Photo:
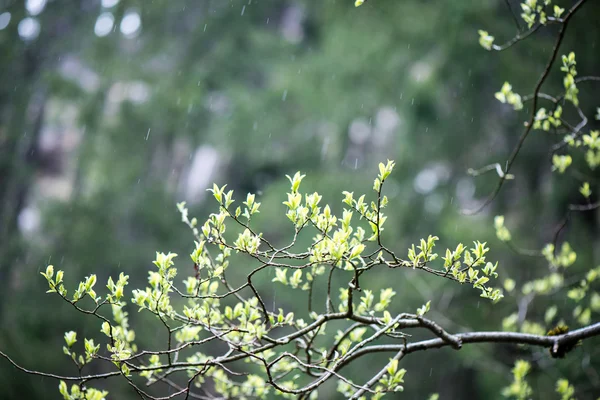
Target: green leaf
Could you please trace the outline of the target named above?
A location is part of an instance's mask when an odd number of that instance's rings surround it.
[[[66,343],[69,348],[77,341],[76,334],[77,336],[76,332],[72,331],[71,331],[64,333],[64,338]]]
[[[588,182],[584,182],[584,183],[580,188],[579,190],[582,195],[586,198],[589,198],[592,192],[591,191],[590,186]]]
[[[419,316],[421,317],[427,313],[430,309],[431,300],[428,301],[428,302],[421,307],[417,309],[417,316]]]

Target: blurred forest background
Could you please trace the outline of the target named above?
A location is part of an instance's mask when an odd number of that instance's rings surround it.
[[[505,278],[532,279],[548,272],[545,259],[518,257],[494,237],[493,215],[506,214],[506,224],[521,243],[535,250],[551,240],[569,202],[578,202],[580,180],[599,181],[572,167],[571,174],[552,176],[548,148],[561,138],[545,132],[532,132],[513,170],[518,179],[508,182],[493,205],[475,217],[462,216],[459,209],[474,207],[497,183],[497,175],[467,176],[467,169],[505,161],[519,134],[527,109],[518,114],[492,96],[507,79],[518,93],[529,94],[542,71],[557,31],[550,27],[503,53],[488,52],[479,47],[477,29],[486,29],[502,43],[516,35],[515,23],[504,0],[371,0],[358,10],[350,0],[0,0],[0,347],[26,368],[73,375],[75,368],[61,352],[64,331],[77,330],[79,337],[99,337],[99,325],[56,297],[44,294],[48,283],[38,274],[49,262],[66,271],[67,285],[95,272],[102,283],[122,270],[131,277],[129,289],[144,286],[156,251],[180,253],[177,265],[181,279],[194,272],[188,257],[194,240],[177,212],[175,202],[186,201],[200,221],[216,208],[206,189],[214,182],[230,185],[238,197],[254,191],[263,204],[257,230],[275,238],[290,234],[282,203],[288,183],[284,174],[307,173],[302,189],[321,193],[326,201],[341,208],[342,190],[369,192],[380,161],[393,158],[398,163],[388,187],[390,201],[386,243],[402,255],[410,243],[424,235],[437,234],[445,242],[487,240]],[[402,362],[407,369],[405,392],[397,398],[422,399],[437,391],[442,399],[496,399],[512,379],[510,369],[518,356],[534,363],[530,381],[538,399],[559,398],[553,393],[556,380],[565,376],[575,385],[579,399],[592,399],[600,393],[599,348],[593,339],[560,361],[550,358],[546,351],[487,345],[422,353]],[[478,293],[422,275],[396,272],[372,277],[372,287],[394,284],[397,310],[411,312],[432,297],[432,318],[451,331],[502,329],[502,320],[522,304],[522,294],[509,295],[497,306],[478,301]],[[598,55],[600,2],[589,2],[573,20],[559,54],[575,51],[581,75],[599,74],[600,62]],[[0,399],[58,399],[57,381],[24,375],[2,360],[0,364]],[[574,271],[585,271],[599,262],[598,213],[574,215],[565,233],[579,255]],[[130,307],[132,325],[147,324],[135,330],[141,347],[158,348],[162,343],[152,319]],[[307,307],[263,275],[262,288],[272,286],[273,303],[290,311]],[[530,305],[527,317],[543,325],[543,311],[553,301],[552,295],[538,298]],[[135,398],[125,381],[99,382],[116,399]],[[580,101],[589,116],[598,104],[595,88],[581,87]],[[367,379],[371,361],[381,363],[388,356],[376,356],[350,368],[355,376]],[[557,65],[544,91],[562,90],[562,76]],[[320,393],[326,398],[338,397],[333,384]],[[231,274],[244,275],[244,265],[230,267]]]

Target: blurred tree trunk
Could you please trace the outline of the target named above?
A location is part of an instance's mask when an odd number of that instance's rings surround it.
[[[25,248],[22,235],[19,229],[19,215],[25,206],[39,158],[37,150],[38,140],[43,124],[47,95],[42,71],[48,70],[48,65],[60,60],[61,50],[78,20],[82,18],[75,10],[61,6],[48,6],[39,17],[43,30],[34,41],[26,41],[18,34],[18,22],[27,16],[22,2],[14,2],[4,10],[10,13],[12,21],[4,31],[5,36],[0,43],[0,52],[7,61],[0,66],[0,73],[3,83],[0,87],[0,322],[2,318],[6,300],[9,296],[12,272],[24,255]]]
[[[19,72],[10,78],[14,86],[13,95],[7,98],[5,103],[0,105],[4,110],[3,114],[8,117],[8,122],[5,126],[4,139],[0,145],[0,152],[3,156],[0,166],[0,321],[6,300],[9,294],[12,271],[22,253],[22,238],[18,226],[18,217],[24,206],[26,198],[30,188],[35,161],[35,149],[42,124],[45,99],[36,92],[36,80],[39,66],[37,57],[27,48],[17,62],[18,67],[13,68]]]

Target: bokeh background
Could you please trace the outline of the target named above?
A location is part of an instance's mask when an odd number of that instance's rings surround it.
[[[100,337],[98,322],[80,315],[58,298],[45,294],[46,282],[39,274],[49,262],[64,270],[69,285],[94,272],[101,283],[123,271],[130,276],[130,289],[144,285],[156,251],[180,253],[180,277],[194,273],[186,259],[194,244],[188,228],[181,223],[175,204],[185,200],[200,221],[215,209],[206,189],[214,182],[229,185],[240,197],[254,191],[263,205],[257,228],[273,239],[290,234],[282,203],[288,184],[284,174],[307,173],[303,189],[318,192],[339,211],[342,190],[369,192],[380,161],[393,158],[398,164],[387,189],[390,200],[386,243],[400,254],[419,237],[437,233],[443,245],[482,240],[492,246],[491,257],[501,260],[502,276],[520,281],[545,275],[549,269],[543,259],[518,257],[494,237],[493,216],[502,213],[521,247],[535,249],[550,241],[568,203],[580,201],[577,189],[583,179],[597,187],[597,176],[575,164],[565,176],[552,175],[548,149],[561,138],[548,133],[532,132],[515,166],[516,181],[508,182],[492,206],[472,218],[459,214],[461,209],[474,207],[498,182],[494,173],[472,179],[466,169],[505,161],[520,132],[528,110],[517,113],[496,101],[493,95],[507,79],[520,94],[530,94],[549,54],[557,31],[550,27],[503,53],[486,52],[477,43],[477,29],[486,29],[502,43],[516,35],[515,21],[502,0],[371,0],[357,10],[349,0],[0,0],[0,348],[29,369],[71,374],[77,372],[61,350],[65,331],[76,330],[79,337]],[[506,346],[469,346],[458,352],[446,349],[413,355],[403,361],[407,385],[398,398],[421,399],[436,391],[445,399],[495,399],[510,381],[512,364],[519,356],[533,362],[530,382],[538,399],[559,398],[553,393],[556,380],[565,376],[576,386],[579,399],[591,399],[600,394],[599,349],[588,342],[562,360],[551,359],[545,351]],[[480,301],[476,292],[419,274],[397,271],[373,273],[366,284],[375,289],[392,285],[397,293],[393,310],[411,312],[432,298],[432,317],[450,331],[502,329],[502,319],[524,303],[517,293],[495,306]],[[600,71],[598,52],[600,3],[591,1],[572,21],[560,54],[576,51],[579,74],[590,75]],[[573,217],[560,240],[568,239],[579,254],[571,273],[580,274],[598,263],[598,215],[585,213]],[[22,374],[0,359],[0,399],[58,399],[57,381]],[[258,282],[278,306],[302,314],[303,303],[293,300],[297,294],[273,283],[268,272]],[[131,308],[131,317],[140,345],[158,348],[163,340],[151,319]],[[542,324],[545,307],[556,302],[568,323],[573,305],[556,295],[538,297],[529,305],[527,318]],[[388,359],[381,355],[363,359],[346,371],[360,382]],[[584,111],[593,116],[599,88],[582,86],[580,97]],[[116,399],[135,398],[125,383],[117,381],[99,382]],[[562,88],[562,76],[557,65],[543,90],[554,94]],[[333,383],[319,392],[324,399],[337,397]],[[245,265],[230,267],[231,274],[244,275]]]

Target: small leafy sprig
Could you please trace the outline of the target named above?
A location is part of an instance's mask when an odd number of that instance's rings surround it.
[[[390,287],[376,292],[361,286],[368,285],[367,273],[377,267],[415,269],[460,283],[468,283],[495,302],[502,297],[501,291],[485,286],[490,279],[497,277],[496,266],[486,261],[487,245],[477,241],[470,250],[459,244],[454,251],[447,249],[444,264],[438,268],[433,267],[438,257],[434,250],[438,237],[430,236],[410,248],[407,260],[399,259],[393,251],[384,245],[382,235],[387,218],[383,211],[389,201],[383,191],[396,163],[389,161],[379,164],[379,172],[373,184],[375,199],[368,202],[364,193],[355,200],[353,192],[343,192],[343,212],[337,216],[329,204],[322,204],[322,196],[316,192],[303,194],[300,190],[304,175],[298,172],[288,177],[290,188],[283,203],[294,233],[290,242],[278,247],[252,228],[252,217],[259,212],[260,204],[254,194],[247,194],[243,209],[235,206],[234,192],[216,184],[210,190],[218,205],[218,211],[210,215],[201,226],[195,218],[190,219],[184,202],[177,205],[183,222],[189,226],[195,238],[191,259],[194,264],[194,274],[183,280],[183,288],[179,290],[177,282],[176,254],[156,252],[153,269],[148,274],[148,287],[131,291],[131,301],[139,310],[151,313],[160,321],[167,333],[168,345],[164,351],[137,351],[134,331],[130,329],[124,300],[128,276],[121,274],[118,280],[108,279],[106,299],[102,299],[94,290],[97,276],[91,275],[79,284],[72,298],[68,298],[62,271],[55,272],[50,265],[42,275],[47,279],[51,293],[57,293],[81,312],[96,316],[100,321],[100,330],[108,339],[105,355],[100,353],[101,345],[85,338],[85,354],[77,355],[73,348],[77,341],[76,331],[67,332],[63,351],[73,359],[80,370],[91,361],[110,362],[125,379],[130,380],[132,375],[143,376],[149,384],[184,371],[189,375],[187,391],[211,378],[218,394],[231,397],[264,395],[272,390],[284,397],[315,393],[320,384],[330,377],[338,378],[340,391],[358,399],[361,393],[370,393],[378,399],[388,392],[401,390],[406,370],[397,368],[401,356],[396,357],[368,384],[358,385],[340,375],[338,370],[352,359],[356,353],[384,337],[396,338],[406,343],[408,337],[401,329],[420,327],[431,331],[456,348],[461,343],[424,315],[432,308],[429,301],[414,314],[392,314],[395,291]],[[267,270],[274,270],[273,282],[306,292],[309,305],[308,321],[281,307],[267,307],[260,289],[253,281],[255,275]],[[227,273],[232,253],[247,257],[251,266],[246,283],[234,288],[229,282]],[[261,367],[262,372],[242,378],[224,365],[238,359],[244,359]],[[325,280],[328,300],[320,307],[311,306],[314,285],[317,280]],[[303,385],[283,378],[296,370],[310,377],[313,370],[320,371],[320,377]],[[223,342],[230,350],[219,356],[209,357],[199,349],[214,342]],[[337,286],[339,304],[334,306],[332,274],[335,270],[346,277],[346,285]],[[348,328],[329,338],[326,325],[329,320],[346,321]],[[62,382],[59,390],[67,398],[80,398],[86,378],[68,392]],[[297,237],[304,230],[311,230],[314,238],[308,248],[298,249]],[[332,339],[329,347],[316,347],[316,336]],[[302,352],[287,353],[283,348],[293,341]],[[78,306],[88,296],[95,306],[92,310]],[[109,319],[101,311],[109,305],[113,316]]]

